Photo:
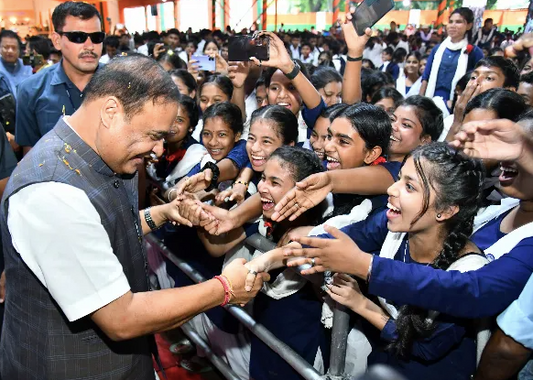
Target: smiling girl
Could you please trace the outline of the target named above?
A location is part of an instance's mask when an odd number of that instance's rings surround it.
[[[492,195],[492,189],[496,187],[505,197],[498,204],[487,207],[476,219],[475,230],[472,239],[480,248],[486,251],[489,260],[493,260],[508,252],[513,246],[511,242],[497,244],[498,241],[513,233],[521,227],[533,221],[533,209],[531,203],[533,199],[533,177],[524,172],[519,166],[511,162],[504,162],[494,164],[498,169],[498,177],[495,176],[490,188],[483,191],[483,196]],[[491,89],[479,95],[469,102],[465,111],[465,122],[500,119],[518,120],[521,114],[527,110],[527,106],[521,97],[514,92],[501,89]],[[520,122],[526,130],[530,130],[533,115],[529,112]]]
[[[256,58],[252,56],[251,60],[258,65],[268,67],[264,75],[267,92],[267,100],[270,105],[276,104],[286,107],[298,117],[300,116],[300,110],[302,118],[299,121],[299,133],[298,142],[302,142],[309,138],[313,126],[316,120],[326,105],[320,94],[310,81],[308,72],[304,65],[297,60],[293,60],[287,51],[283,42],[277,35],[271,32],[264,31],[259,33],[259,36],[268,36],[270,42],[269,61],[260,61]]]
[[[381,156],[387,154],[391,133],[392,131],[389,116],[383,111],[375,106],[362,103],[348,107],[338,113],[327,130],[327,141],[324,148],[328,171],[342,169],[350,169],[372,164]]]
[[[298,122],[296,116],[289,110],[284,107],[276,105],[270,105],[258,109],[253,112],[250,121],[251,125],[246,144],[246,150],[250,164],[239,173],[231,189],[219,193],[216,198],[218,204],[223,204],[226,200],[239,202],[245,199],[247,191],[251,194],[256,193],[256,187],[264,170],[267,161],[272,153],[278,148],[284,145],[295,145],[298,135]],[[251,183],[254,187],[248,188]],[[257,202],[259,205],[259,198]]]
[[[198,97],[199,101],[198,103],[202,113],[204,113],[211,105],[222,102],[227,102],[231,101],[234,89],[231,81],[228,77],[220,75],[212,75],[199,87]],[[200,141],[200,135],[202,130],[203,124],[199,123],[192,136],[197,140]]]
[[[438,96],[442,97],[445,102],[453,98],[453,94],[456,85],[459,80],[467,71],[472,70],[478,61],[483,58],[483,53],[480,48],[469,44],[471,37],[471,32],[474,20],[474,13],[468,8],[458,8],[452,12],[447,28],[448,36],[444,42],[433,49],[428,59],[427,64],[422,79],[422,85],[420,89],[420,95],[424,95],[430,97]]]
[[[275,150],[283,145],[295,145],[297,138],[297,120],[293,113],[281,106],[272,105],[260,108],[252,114],[250,131],[246,145],[246,148],[252,168],[256,173],[262,173],[270,156]]]
[[[387,188],[394,183],[395,176],[390,174],[395,172],[385,165],[376,165],[374,166],[365,166],[344,170],[335,170],[317,174],[298,184],[277,207],[277,213],[273,216],[275,220],[282,220],[287,217],[295,218],[301,213],[324,199],[328,193],[341,194],[377,195],[386,193]],[[436,140],[442,131],[443,125],[442,113],[431,99],[420,96],[414,96],[405,100],[402,105],[398,107],[392,116],[392,131],[388,157],[389,165],[401,165],[407,155],[419,146]],[[396,168],[396,172],[400,169]]]
[[[187,174],[187,176],[183,178],[171,189],[167,192],[166,196],[171,200],[179,194],[175,190],[182,187],[185,181],[190,182],[192,176],[203,177],[204,173],[200,173],[207,169],[211,170],[215,177],[210,183],[200,189],[196,189],[189,188],[186,190],[194,193],[207,188],[213,189],[221,182],[235,179],[238,174],[248,163],[248,159],[245,149],[245,141],[240,139],[243,130],[242,115],[238,106],[228,102],[224,102],[214,104],[207,108],[203,116],[203,125],[201,135],[202,144],[205,148],[206,152],[200,163],[196,164]]]
[[[480,161],[472,159],[454,151],[443,143],[432,143],[416,149],[406,162],[396,183],[388,189],[389,200],[388,209],[374,214],[365,220],[342,229],[327,229],[333,235],[323,235],[319,238],[302,237],[295,239],[303,245],[317,248],[291,248],[286,250],[287,255],[314,257],[316,259],[301,258],[291,262],[290,267],[311,262],[316,265],[304,273],[321,272],[325,269],[342,273],[357,256],[354,251],[368,252],[414,265],[424,265],[446,270],[453,265],[454,269],[463,271],[476,269],[488,262],[469,238],[480,199],[480,188],[483,181],[483,168]],[[334,300],[345,305],[365,319],[378,330],[377,335],[368,330],[367,337],[374,342],[369,364],[386,363],[411,379],[469,379],[476,367],[476,348],[470,329],[470,321],[443,315],[428,314],[428,311],[404,305],[393,305],[382,298],[377,304],[362,294],[356,281],[345,275],[336,275],[334,284],[330,286],[328,292]],[[342,261],[343,265],[332,265],[329,246],[342,245],[342,252],[336,249],[337,261]]]
[[[327,351],[326,340],[320,320],[322,304],[311,284],[292,271],[288,272],[283,269],[272,273],[272,282],[266,285],[261,295],[255,299],[253,314],[255,320],[263,325],[298,353],[309,363],[313,364],[319,348]],[[235,252],[234,248],[248,236],[258,232],[276,243],[290,230],[301,225],[314,225],[320,220],[323,208],[317,207],[304,214],[295,222],[272,223],[270,219],[275,205],[296,182],[323,169],[319,160],[311,151],[295,147],[282,146],[272,153],[267,161],[258,186],[262,207],[262,220],[246,228],[239,227],[220,237],[216,237],[199,230],[199,235],[207,250],[214,256],[226,255],[226,262],[230,262]],[[255,379],[281,379],[285,380],[300,379],[299,375],[282,359],[255,336],[250,336],[250,370],[249,377]],[[187,200],[183,207],[196,207],[193,202]],[[252,257],[261,256],[260,252],[254,251]]]
[[[328,140],[328,130],[333,120],[337,114],[341,112],[349,106],[341,103],[342,104],[336,104],[325,109],[321,114],[317,120],[314,126],[308,143],[310,148],[315,152],[321,161],[325,161],[325,146]],[[303,148],[307,148],[305,142]]]
[[[421,75],[419,73],[421,65],[421,56],[419,52],[414,51],[407,55],[404,70],[400,75],[396,82],[396,88],[404,97],[408,97],[419,94],[422,83]]]
[[[198,121],[199,115],[197,104],[194,100],[187,96],[181,96],[179,101],[178,114],[174,123],[165,139],[165,149],[163,154],[157,162],[150,164],[147,168],[148,173],[154,180],[163,181],[163,187],[174,186],[174,180],[182,177],[197,163],[190,154],[183,162],[187,151],[192,145],[198,145],[197,141],[192,138],[191,134]]]

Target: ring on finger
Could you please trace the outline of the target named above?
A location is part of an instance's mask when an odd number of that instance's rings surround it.
[[[315,258],[311,258],[311,265],[313,268],[316,264],[316,262]]]
[[[295,203],[294,206],[298,209],[299,208],[299,204],[297,203]]]
[[[258,272],[252,269],[249,269],[249,274],[251,274],[255,276],[257,276]]]

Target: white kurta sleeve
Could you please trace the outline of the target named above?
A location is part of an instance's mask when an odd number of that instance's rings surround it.
[[[122,267],[111,246],[109,237],[101,222],[101,218],[84,191],[66,184],[55,182],[47,182],[30,185],[10,197],[7,223],[14,247],[19,253],[25,263],[47,289],[70,321],[74,321],[90,314],[115,300],[129,291],[130,287]]]

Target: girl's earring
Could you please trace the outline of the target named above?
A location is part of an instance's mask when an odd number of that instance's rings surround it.
[[[439,213],[437,215],[438,220],[439,219],[443,216]]]

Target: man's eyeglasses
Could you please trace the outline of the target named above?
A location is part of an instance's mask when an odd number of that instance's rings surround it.
[[[106,36],[105,32],[97,32],[89,33],[78,31],[74,31],[72,32],[56,32],[60,35],[63,36],[63,35],[67,37],[69,41],[77,44],[81,44],[86,42],[89,37],[94,44],[99,44],[103,42]]]

